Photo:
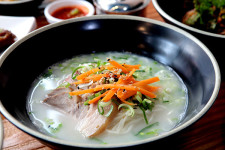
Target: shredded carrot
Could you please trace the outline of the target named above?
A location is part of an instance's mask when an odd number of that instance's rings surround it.
[[[106,92],[97,97],[94,98],[87,103],[91,104],[97,102],[99,100],[106,95],[108,95],[106,94],[110,92],[108,91],[106,91]]]
[[[136,70],[134,67],[127,76],[128,78],[131,77]]]
[[[98,75],[89,76],[81,80],[79,80],[75,82],[72,83],[75,84],[81,84],[90,82],[92,79],[94,82],[99,80],[103,77],[107,77],[109,75],[105,74],[96,74]]]
[[[90,75],[99,71],[103,70],[105,68],[103,67],[97,67],[99,68],[95,68],[88,71],[82,74],[77,76],[76,78],[77,80],[81,80]]]
[[[151,92],[144,89],[143,88],[131,85],[123,85],[119,84],[121,85],[111,84],[104,84],[102,85],[97,85],[95,89],[94,87],[94,90],[97,91],[105,89],[113,89],[111,88],[120,89],[124,89],[128,91],[139,91],[143,94],[148,96],[152,98],[154,98],[157,96]]]
[[[117,67],[113,66],[107,66],[106,69],[111,70],[117,69]]]
[[[134,83],[134,85],[144,85],[153,83],[159,81],[159,78],[158,77],[155,77],[151,78],[144,80]]]
[[[140,87],[146,90],[153,92],[157,91],[159,88],[159,87],[152,86],[148,85],[138,85],[138,87]]]
[[[105,89],[113,89],[111,88],[120,89],[124,89],[133,91],[137,91],[137,87],[135,86],[129,85],[117,84],[119,85],[113,84],[101,84],[103,85],[98,85],[93,89],[96,91],[102,90]]]
[[[134,69],[139,69],[141,65],[140,64],[136,65],[130,65],[125,63],[121,66],[125,66],[123,67],[130,69],[136,68]]]
[[[82,90],[69,92],[69,93],[71,96],[76,95],[78,95],[87,93],[91,93],[96,92],[96,90],[92,88],[93,89]]]
[[[119,99],[124,103],[130,105],[137,105],[133,103],[131,103],[123,99]]]
[[[120,64],[114,60],[108,58],[108,62],[112,65],[100,67],[92,69],[82,74],[77,76],[77,81],[72,84],[80,84],[87,83],[91,81],[96,82],[100,80],[104,77],[111,78],[115,78],[119,80],[113,84],[104,84],[98,85],[94,88],[89,89],[85,90],[81,90],[69,92],[70,96],[77,95],[88,93],[93,93],[106,89],[107,91],[99,96],[93,99],[88,102],[90,104],[94,103],[98,101],[102,98],[102,102],[107,102],[111,100],[114,95],[116,95],[121,101],[123,103],[130,105],[137,105],[133,103],[125,100],[135,95],[136,95],[137,91],[141,92],[144,95],[154,98],[157,96],[152,92],[158,91],[159,87],[148,85],[150,84],[159,81],[159,77],[155,77],[140,81],[135,80],[133,76],[134,72],[138,69],[139,69],[141,65],[136,65]],[[104,70],[105,69],[110,70],[106,72],[101,74],[95,74],[96,72]],[[117,73],[121,73],[121,71],[126,74],[123,75]]]
[[[106,94],[106,95],[102,100],[103,102],[107,102],[110,101],[113,96],[116,92],[118,90],[114,89],[110,89],[112,90],[109,90],[108,94]]]
[[[121,99],[126,99],[136,94],[138,92],[134,91],[120,90],[118,90],[117,93],[117,97]]]
[[[114,60],[110,59],[108,59],[108,62],[112,65],[118,68],[119,69],[121,69],[123,73],[128,73],[129,71],[124,67],[120,64]]]

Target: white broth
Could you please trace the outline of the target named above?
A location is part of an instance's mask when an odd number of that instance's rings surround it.
[[[32,121],[41,131],[46,133],[53,137],[70,141],[74,141],[80,143],[107,144],[116,144],[148,138],[154,137],[169,131],[179,124],[185,114],[188,102],[187,88],[178,75],[169,67],[159,63],[149,58],[128,53],[110,52],[100,53],[77,56],[71,59],[55,64],[50,67],[41,75],[34,82],[29,92],[27,106],[29,116]],[[135,113],[133,117],[128,115],[128,111],[124,109],[120,110],[119,114],[117,115],[103,133],[94,138],[87,138],[77,131],[75,127],[76,122],[74,120],[72,115],[65,114],[51,106],[42,103],[48,93],[60,86],[65,79],[70,75],[77,66],[85,66],[82,71],[84,72],[101,63],[107,65],[107,57],[115,60],[119,63],[125,63],[133,65],[139,64],[141,65],[140,69],[133,74],[136,80],[142,80],[157,76],[161,80],[150,85],[160,87],[156,94],[157,97],[154,101],[154,107],[150,110],[145,111],[148,122],[147,125],[145,119],[143,116],[143,112],[140,108],[134,109]],[[149,125],[153,125],[147,129],[140,132],[140,130]]]

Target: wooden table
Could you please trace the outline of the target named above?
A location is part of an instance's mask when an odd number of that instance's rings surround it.
[[[171,137],[166,139],[159,142],[152,143],[144,146],[139,146],[137,149],[143,148],[148,149],[172,149],[193,150],[191,149],[198,150],[208,150],[206,149],[213,150],[211,149],[224,150],[225,148],[225,83],[223,80],[219,94],[215,102],[209,111],[198,121],[189,127],[182,131],[176,134]],[[29,150],[33,149],[44,150],[52,150],[52,149],[44,145],[34,138],[28,135],[22,131],[18,129],[2,116],[3,120],[4,128],[4,133],[3,150]],[[163,20],[156,11],[151,2],[141,15],[145,17],[158,20],[163,22]],[[48,24],[43,14],[43,10],[39,10],[42,12],[39,15],[35,16],[37,21],[38,28],[39,28]]]

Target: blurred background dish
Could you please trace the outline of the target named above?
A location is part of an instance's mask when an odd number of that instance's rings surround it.
[[[6,29],[12,32],[17,38],[17,40],[20,39],[36,28],[37,24],[36,26],[36,21],[34,17],[22,17],[6,16],[0,16],[0,28]]]
[[[94,5],[95,3],[96,9],[96,13],[99,14],[116,14],[125,15],[138,14],[149,4],[151,0],[93,0]]]
[[[42,2],[44,0],[14,0],[10,1],[0,1],[0,14],[3,15],[8,15],[19,16],[23,15],[21,16],[28,15],[33,15],[38,12],[38,7]]]
[[[219,34],[213,33],[200,29],[195,28],[182,23],[182,20],[184,16],[189,10],[193,9],[193,1],[191,0],[175,0],[171,1],[159,0],[152,0],[154,6],[160,15],[168,22],[184,29],[192,34],[202,41],[205,45],[209,48],[216,58],[219,64],[223,79],[225,76],[225,72],[224,53],[224,48],[225,35],[221,35]]]
[[[23,37],[36,28],[36,21],[34,17],[22,17],[4,16],[0,16],[0,52],[1,52],[7,48],[10,45],[17,40],[21,39]]]
[[[53,23],[65,20],[79,17],[89,16],[94,15],[95,11],[94,7],[93,6],[90,2],[81,0],[63,0],[61,1],[55,1],[47,5],[44,11],[44,13],[46,18],[49,23]]]

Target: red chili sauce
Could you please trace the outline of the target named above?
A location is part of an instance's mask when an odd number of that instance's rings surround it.
[[[55,10],[52,14],[52,16],[60,19],[68,19],[72,18],[85,16],[87,15],[89,11],[87,7],[79,5],[75,5],[77,6],[68,6],[62,7],[60,8]]]

